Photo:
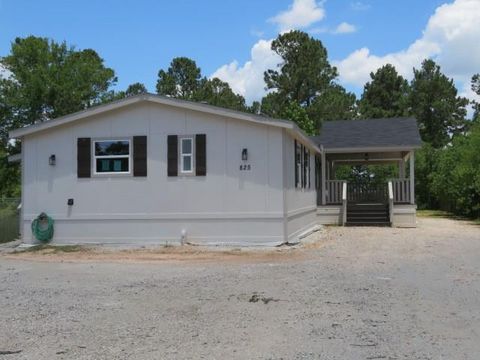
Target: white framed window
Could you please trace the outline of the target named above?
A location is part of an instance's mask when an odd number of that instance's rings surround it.
[[[180,152],[180,172],[184,174],[194,174],[194,144],[193,137],[181,137],[179,143],[180,149],[179,154]]]
[[[130,139],[100,139],[93,141],[93,158],[94,174],[130,174],[131,170],[131,143]]]
[[[296,165],[296,187],[301,189],[302,185],[302,148],[301,144],[297,142],[296,145],[295,154],[296,162],[295,167]]]

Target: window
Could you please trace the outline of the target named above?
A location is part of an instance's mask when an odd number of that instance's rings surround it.
[[[295,187],[298,188],[303,188],[303,189],[311,187],[311,178],[310,151],[307,147],[300,143],[295,140],[294,142],[295,162]]]
[[[126,174],[130,173],[130,140],[98,140],[93,142],[94,150],[94,167],[96,174]]]
[[[295,186],[299,188],[300,187],[302,186],[301,176],[302,172],[302,157],[301,144],[295,141]]]
[[[305,147],[304,146],[303,159],[304,162],[303,167],[303,174],[304,178],[303,185],[304,188],[310,188],[310,151]]]
[[[193,153],[194,150],[193,145],[193,138],[191,137],[180,138],[180,172],[182,173],[189,174],[194,172]]]

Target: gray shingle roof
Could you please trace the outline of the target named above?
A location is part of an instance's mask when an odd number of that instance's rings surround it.
[[[312,138],[319,146],[322,145],[325,149],[358,148],[393,147],[391,148],[406,147],[418,148],[422,144],[416,120],[415,118],[385,118],[381,119],[355,120],[328,121],[323,123],[321,134]]]

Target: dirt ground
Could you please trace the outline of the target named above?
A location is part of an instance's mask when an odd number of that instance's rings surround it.
[[[212,251],[193,247],[114,251],[102,249],[65,252],[46,249],[42,251],[0,255],[0,359],[335,359],[478,359],[480,352],[480,227],[453,220],[437,218],[419,218],[419,228],[413,229],[331,227],[314,235],[306,246],[268,250],[245,250]]]

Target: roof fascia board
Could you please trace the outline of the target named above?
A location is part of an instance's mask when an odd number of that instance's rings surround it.
[[[404,146],[397,146],[385,147],[387,146],[380,147],[346,148],[324,148],[325,153],[331,154],[338,153],[354,153],[377,152],[409,151],[421,148],[421,145],[408,145]]]
[[[318,145],[308,136],[295,124],[293,124],[293,128],[288,130],[292,136],[295,136],[302,140],[305,143],[309,145],[312,149],[318,153],[321,153],[322,151]]]

